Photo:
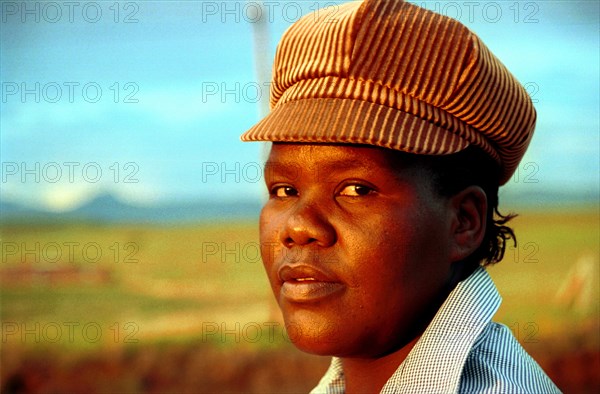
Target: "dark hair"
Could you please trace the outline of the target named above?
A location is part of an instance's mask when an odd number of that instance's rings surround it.
[[[485,234],[482,242],[478,249],[470,256],[465,261],[468,266],[473,269],[480,265],[486,266],[501,261],[504,255],[508,241],[512,239],[514,247],[517,243],[516,237],[513,230],[505,224],[516,216],[515,214],[502,215],[498,209],[498,196],[500,169],[497,163],[480,149],[471,147],[454,154],[434,156],[421,156],[421,162],[430,173],[433,178],[433,185],[438,194],[445,197],[450,197],[470,186],[474,185],[482,188],[486,195],[488,204],[487,211],[487,224]]]

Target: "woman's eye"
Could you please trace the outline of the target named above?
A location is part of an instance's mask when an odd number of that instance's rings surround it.
[[[343,196],[348,196],[352,197],[365,196],[373,192],[373,189],[369,187],[362,185],[357,184],[353,184],[351,185],[345,186],[340,192],[339,194]]]
[[[273,187],[271,194],[276,197],[282,198],[289,197],[297,196],[298,195],[298,191],[294,188],[289,186],[279,186],[274,188]]]

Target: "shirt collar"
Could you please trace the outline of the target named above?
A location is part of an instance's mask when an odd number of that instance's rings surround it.
[[[403,362],[382,389],[381,393],[402,392],[453,393],[457,391],[464,364],[468,355],[485,326],[496,312],[501,303],[501,299],[490,276],[483,267],[479,267],[466,280],[459,282],[446,299],[421,337]],[[342,364],[340,359],[333,357],[330,367],[317,386],[312,392],[343,393],[345,388]]]

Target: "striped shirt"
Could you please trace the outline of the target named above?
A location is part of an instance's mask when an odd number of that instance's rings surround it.
[[[540,393],[561,393],[535,361],[524,350],[506,326],[490,321],[502,301],[493,282],[485,269],[481,267],[465,280],[459,283],[449,295],[419,340],[405,359],[384,386],[380,393]],[[340,394],[346,392],[341,359],[334,357],[328,370],[312,393]]]

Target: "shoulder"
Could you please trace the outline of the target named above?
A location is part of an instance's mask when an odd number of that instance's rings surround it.
[[[459,392],[466,393],[560,393],[560,391],[548,377],[537,363],[522,347],[515,338],[509,328],[499,323],[491,322],[486,326],[467,357],[461,377],[459,387]]]

